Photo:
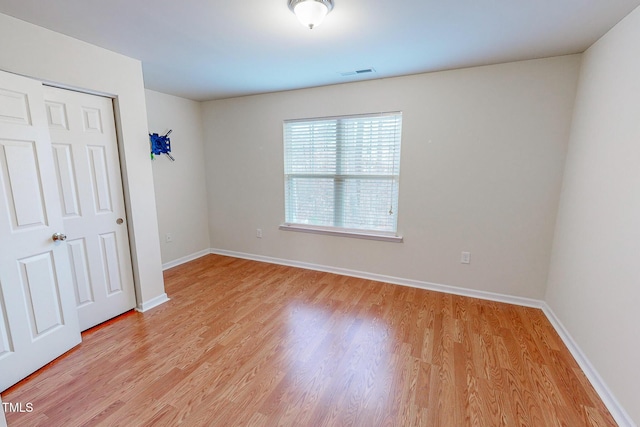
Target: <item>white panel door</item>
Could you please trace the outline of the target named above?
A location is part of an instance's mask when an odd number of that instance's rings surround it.
[[[49,87],[45,91],[45,102],[47,117],[53,148],[53,157],[57,179],[57,183],[71,264],[71,270],[81,330],[85,330],[135,307],[135,295],[119,159],[112,100],[108,98]]]
[[[81,340],[66,242],[52,240],[53,233],[65,233],[62,219],[43,97],[43,88],[40,82],[0,71],[0,390],[4,390],[78,344]]]

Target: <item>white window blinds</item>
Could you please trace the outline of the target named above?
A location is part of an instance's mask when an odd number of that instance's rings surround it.
[[[304,225],[323,228],[392,234],[396,233],[397,221],[402,114],[398,112],[367,115],[284,121],[285,221],[287,225]]]

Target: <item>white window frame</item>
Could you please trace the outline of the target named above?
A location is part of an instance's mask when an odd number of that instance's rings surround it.
[[[283,124],[283,136],[285,163],[284,177],[285,183],[285,222],[280,226],[280,230],[292,231],[368,239],[393,242],[402,242],[403,238],[398,234],[397,227],[398,218],[400,158],[402,119],[402,112],[379,113],[303,119],[285,120]],[[394,158],[392,162],[393,174],[355,175],[343,175],[341,169],[341,153],[342,149],[340,131],[336,129],[336,170],[332,173],[287,173],[288,163],[287,126],[299,123],[305,124],[317,121],[337,121],[336,128],[340,128],[341,120],[364,120],[392,116],[399,120],[397,131],[397,144],[394,148]],[[340,222],[342,200],[338,195],[341,191],[334,191],[334,226],[304,224],[287,222],[288,195],[287,190],[288,179],[306,177],[333,179],[337,189],[348,179],[389,179],[395,187],[391,190],[396,196],[395,200],[391,202],[392,209],[396,211],[394,216],[393,231],[346,228],[335,224]],[[397,149],[397,161],[395,154]]]

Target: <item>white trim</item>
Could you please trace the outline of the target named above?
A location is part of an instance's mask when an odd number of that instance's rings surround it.
[[[496,293],[456,287],[446,285],[389,276],[347,269],[264,256],[211,248],[210,253],[226,256],[320,271],[344,275],[434,291],[463,296],[541,309],[552,325],[588,379],[616,422],[622,427],[637,427],[631,418],[614,396],[601,377],[558,318],[545,301]]]
[[[143,302],[138,305],[135,310],[141,313],[143,313],[152,309],[170,300],[165,292],[163,294],[151,299],[151,300]]]
[[[405,286],[475,298],[537,308],[542,308],[543,301],[527,298],[457,287],[446,285],[384,275],[342,268],[296,261],[232,251],[211,248],[210,253],[215,254],[258,261],[318,271],[326,272],[360,278]]]
[[[194,260],[211,253],[209,249],[205,249],[194,253],[163,264],[162,267],[163,271]]]
[[[384,234],[371,231],[361,231],[350,229],[342,229],[294,224],[281,224],[278,229],[285,231],[291,231],[327,235],[343,237],[347,237],[398,243],[403,243],[403,237],[391,234]]]
[[[622,427],[635,427],[636,425],[629,415],[615,397],[602,378],[556,315],[546,302],[542,302],[542,310],[551,323],[570,352],[590,382],[618,425]]]

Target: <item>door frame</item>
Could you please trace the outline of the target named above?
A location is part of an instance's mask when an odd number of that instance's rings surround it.
[[[134,263],[134,252],[135,248],[132,244],[135,238],[132,232],[132,227],[128,225],[133,221],[130,214],[130,203],[128,203],[126,177],[122,165],[125,160],[123,157],[123,150],[121,134],[121,129],[117,105],[117,97],[107,93],[88,89],[82,89],[59,83],[43,81],[39,79],[34,80],[40,80],[44,86],[96,96],[107,98],[111,100],[112,107],[114,115],[118,157],[119,172],[122,184],[123,197],[125,201],[125,214],[127,227],[128,243],[130,254],[134,284],[134,291],[137,304],[135,309],[140,312],[148,311],[143,309],[144,303],[139,296],[139,285],[136,278]],[[34,77],[24,76],[25,77],[33,78]]]
[[[139,273],[140,264],[144,263],[135,255],[139,252],[139,248],[135,245],[136,233],[134,233],[134,219],[131,213],[131,192],[129,187],[131,183],[124,167],[127,160],[125,154],[123,122],[121,112],[121,100],[119,96],[111,93],[93,89],[76,87],[68,84],[36,78],[31,76],[22,75],[39,81],[45,86],[86,94],[104,97],[111,99],[114,116],[120,174],[122,182],[124,201],[125,199],[125,215],[126,219],[130,253],[134,284],[134,289],[136,301],[135,311],[143,313],[170,300],[164,291],[164,281],[162,280],[162,289],[163,293],[149,300],[145,298],[144,288],[140,282],[141,281]],[[160,263],[160,274],[162,277],[162,266]],[[153,204],[155,215],[155,194]],[[154,215],[154,219],[157,225],[157,216]],[[146,119],[146,101],[145,103],[145,121]],[[159,233],[157,238],[159,250]],[[150,160],[150,154],[145,157]],[[148,145],[148,138],[144,140]],[[144,135],[147,136],[148,132]]]
[[[56,101],[55,97],[57,92],[48,92],[47,88],[55,89],[66,92],[76,94],[74,95],[63,95],[66,96],[70,96],[74,99],[81,99],[77,96],[87,95],[91,97],[99,97],[106,103],[108,99],[110,106],[111,114],[113,114],[113,130],[115,137],[115,146],[116,152],[115,161],[117,161],[118,168],[117,172],[120,182],[119,195],[113,194],[115,205],[115,197],[121,197],[124,203],[125,199],[124,178],[123,170],[121,164],[123,160],[121,154],[121,140],[117,128],[117,124],[115,121],[116,112],[115,103],[115,98],[109,95],[86,91],[84,90],[71,89],[53,84],[43,83],[44,91],[43,89],[45,104],[47,100],[52,100]],[[123,206],[124,210],[123,216],[127,219],[122,225],[116,227],[126,227],[126,232],[128,256],[127,255],[129,266],[122,266],[122,272],[127,275],[127,279],[120,277],[125,282],[131,284],[133,280],[133,264],[132,253],[133,249],[131,243],[132,235],[131,235],[129,226],[130,216],[128,207],[126,201]],[[55,130],[49,130],[52,146],[55,144],[54,137],[59,137],[62,135],[56,134]],[[94,326],[89,326],[83,325],[82,316],[80,312],[81,330],[83,331]],[[133,297],[137,302],[137,293],[134,281],[133,291],[134,293]],[[131,289],[130,285],[125,285],[122,291],[127,293]],[[65,233],[69,235],[74,234],[74,230],[65,228]],[[107,126],[107,120],[103,119],[103,125]],[[80,182],[78,179],[78,175],[75,176],[76,183]],[[70,112],[67,107],[66,114],[69,116]],[[93,304],[101,305],[97,302],[93,300]],[[89,325],[94,325],[95,321],[91,321]],[[91,102],[89,99],[82,102]],[[100,316],[101,319],[106,320],[103,316]],[[118,310],[119,312],[122,308],[121,306]],[[108,145],[111,147],[114,145],[110,144]],[[66,222],[63,217],[63,223]],[[71,119],[69,119],[69,123],[71,123]],[[77,132],[77,130],[73,130],[73,132]],[[122,251],[118,251],[118,253],[122,253]],[[95,288],[92,292],[96,292]],[[97,298],[97,294],[93,293]],[[107,110],[106,105],[105,106],[105,110]],[[49,98],[50,95],[53,99]],[[115,216],[122,216],[120,215],[114,215]],[[95,311],[94,314],[98,315]],[[93,284],[90,286],[93,288]],[[91,308],[89,311],[93,311]],[[71,129],[66,130],[71,131]]]

